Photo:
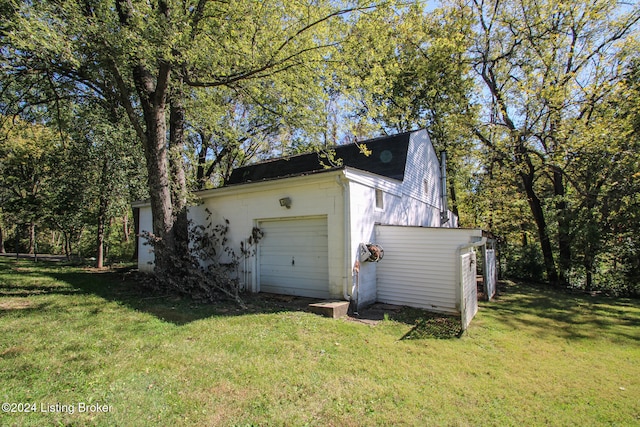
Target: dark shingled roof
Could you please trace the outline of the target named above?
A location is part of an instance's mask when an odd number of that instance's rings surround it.
[[[410,133],[404,133],[392,136],[378,138],[360,142],[357,144],[366,146],[372,153],[368,156],[362,153],[360,147],[355,144],[351,144],[334,147],[336,159],[341,159],[344,165],[394,179],[403,181],[409,143]],[[311,153],[270,160],[234,169],[226,185],[246,183],[308,174],[330,170],[340,169],[341,167],[327,169],[323,164],[327,165],[330,163],[325,159],[321,159],[319,153]]]

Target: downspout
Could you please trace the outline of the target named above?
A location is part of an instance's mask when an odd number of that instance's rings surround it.
[[[487,237],[482,237],[479,241],[459,246],[457,250],[457,261],[456,263],[458,271],[460,299],[460,315],[461,325],[464,325],[464,317],[465,307],[464,292],[462,276],[462,271],[461,258],[462,252],[471,248],[475,247],[479,247],[485,245],[487,241]],[[467,326],[463,326],[463,330],[465,330]]]
[[[350,231],[351,227],[350,208],[350,193],[349,182],[342,173],[341,175],[337,176],[337,182],[343,187],[344,203],[344,234],[345,238],[344,245],[345,256],[344,254],[345,266],[345,278],[343,284],[343,296],[346,301],[351,301],[351,297],[348,292],[348,288],[350,281],[350,277],[352,280],[351,257],[351,235]]]

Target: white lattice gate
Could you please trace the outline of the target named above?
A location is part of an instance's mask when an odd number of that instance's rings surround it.
[[[461,255],[460,258],[460,274],[462,286],[461,317],[462,327],[464,331],[478,311],[476,275],[476,252],[469,252]]]

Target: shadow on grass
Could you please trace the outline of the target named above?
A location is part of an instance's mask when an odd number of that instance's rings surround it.
[[[460,338],[463,332],[459,317],[446,316],[423,312],[424,314],[415,321],[415,326],[401,338],[403,340],[430,339],[447,339]]]
[[[0,315],[12,310],[37,311],[47,310],[46,306],[31,305],[25,297],[47,295],[68,296],[90,294],[124,305],[134,310],[150,314],[163,321],[181,326],[203,318],[299,311],[308,311],[308,304],[317,300],[305,298],[264,294],[251,294],[242,296],[248,309],[241,309],[236,303],[225,300],[209,303],[198,303],[189,298],[169,295],[155,295],[142,286],[140,277],[125,269],[102,271],[65,266],[55,263],[27,264],[23,261],[9,263],[2,260],[0,267]],[[604,337],[611,339],[640,341],[640,301],[570,293],[545,286],[512,283],[502,287],[500,295],[494,301],[480,303],[480,313],[492,323],[535,334],[542,337],[557,337],[574,340]],[[386,319],[407,324],[413,328],[401,339],[450,338],[460,337],[459,318],[403,307],[384,307],[377,311],[361,312],[358,320],[368,320],[373,323]]]
[[[0,285],[0,297],[26,297],[38,295],[52,294],[65,295],[69,295],[76,294],[80,292],[78,289],[56,286],[36,285],[13,286],[15,285]]]
[[[400,340],[435,339],[446,339],[459,338],[463,333],[460,322],[460,317],[427,311],[425,310],[403,306],[397,306],[388,304],[376,303],[353,316],[353,318],[364,323],[374,324],[381,321],[386,320],[394,321],[408,325],[413,327]]]
[[[66,295],[95,295],[108,301],[116,302],[134,310],[149,314],[163,321],[178,325],[183,325],[205,318],[225,316],[238,316],[250,314],[269,314],[281,312],[309,311],[307,306],[318,299],[260,293],[243,295],[242,298],[247,308],[242,310],[235,302],[227,300],[204,303],[197,302],[189,298],[172,295],[156,295],[142,285],[145,276],[126,268],[106,270],[99,270],[55,263],[26,264],[22,261],[13,263],[0,262],[0,297],[7,297],[9,302],[16,300],[15,296]],[[450,338],[459,336],[459,325],[456,318],[449,318],[417,309],[376,304],[374,307],[361,312],[358,320],[374,324],[382,320],[391,320],[409,325],[413,328],[401,339]],[[5,311],[12,308],[0,306]],[[25,310],[33,308],[21,307]]]
[[[48,309],[51,305],[50,303],[46,302],[35,303],[24,298],[16,299],[18,298],[12,298],[6,300],[0,301],[0,317],[12,312],[19,312],[26,315],[34,314]]]
[[[140,273],[131,274],[130,268],[106,271],[89,270],[51,273],[51,276],[60,281],[64,282],[86,294],[93,294],[110,301],[114,301],[138,311],[150,314],[161,320],[178,325],[183,325],[205,318],[221,316],[237,316],[251,314],[265,314],[289,311],[307,311],[308,304],[318,300],[298,297],[289,297],[265,294],[256,295],[252,294],[246,294],[241,297],[247,308],[243,309],[236,303],[226,299],[210,302],[197,302],[186,296],[172,295],[155,295],[141,284],[145,276]]]
[[[589,339],[599,337],[608,337],[613,339],[640,340],[640,300],[606,297],[555,289],[543,284],[537,285],[510,282],[502,285],[501,296],[489,303],[482,303],[480,310],[495,318],[500,322],[515,329],[526,329],[542,337],[553,336],[571,340]]]
[[[113,301],[138,311],[148,313],[162,320],[178,325],[184,324],[212,316],[245,314],[249,312],[273,312],[278,311],[277,305],[262,307],[250,305],[249,310],[241,310],[236,304],[224,301],[208,304],[198,304],[188,298],[165,295],[154,295],[143,287],[140,276],[131,274],[131,268],[100,270],[85,268],[60,262],[35,262],[0,257],[0,299],[0,315],[21,306],[18,299],[28,302],[28,297],[54,295],[66,296],[79,295],[95,295],[109,301]],[[32,309],[22,308],[26,312]]]

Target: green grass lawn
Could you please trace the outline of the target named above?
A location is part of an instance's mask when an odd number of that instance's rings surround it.
[[[506,284],[495,302],[482,303],[478,314],[462,338],[436,339],[421,331],[430,317],[412,310],[395,313],[374,325],[344,319],[334,320],[310,314],[278,301],[248,297],[249,310],[243,312],[230,302],[199,306],[187,300],[141,295],[136,284],[119,272],[103,273],[72,267],[0,258],[0,401],[14,404],[9,409],[35,412],[0,412],[0,425],[31,425],[180,426],[184,425],[357,426],[385,425],[518,426],[549,425],[640,425],[640,301],[566,294],[527,285]]]

